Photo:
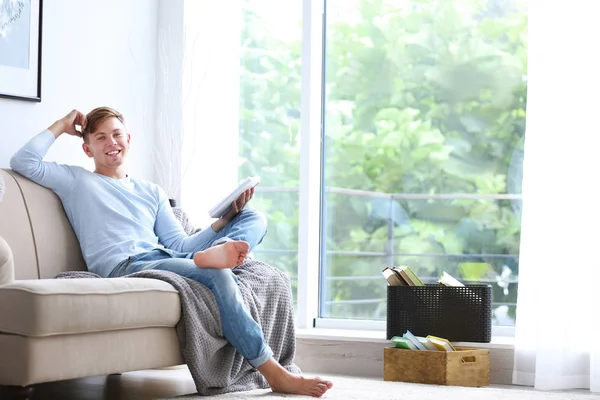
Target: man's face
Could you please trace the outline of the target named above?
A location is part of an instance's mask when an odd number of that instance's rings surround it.
[[[129,150],[130,136],[126,131],[125,127],[120,120],[114,117],[110,117],[97,127],[96,132],[89,132],[88,143],[83,142],[83,149],[86,154],[94,159],[97,169],[112,168],[117,168],[123,164]]]

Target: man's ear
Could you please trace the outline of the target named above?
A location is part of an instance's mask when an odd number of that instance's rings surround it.
[[[85,153],[88,157],[93,158],[93,154],[90,149],[88,144],[84,142],[82,145],[82,148]]]

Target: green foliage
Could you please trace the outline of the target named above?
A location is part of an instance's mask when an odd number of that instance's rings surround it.
[[[527,91],[527,11],[518,1],[480,0],[414,0],[407,2],[388,0],[327,0],[324,165],[325,187],[393,194],[435,195],[440,194],[496,195],[519,193]],[[451,198],[435,199],[390,197],[384,198],[350,196],[329,190],[324,207],[326,276],[377,276],[390,257],[336,256],[337,251],[352,252],[360,251],[400,253],[392,261],[412,265],[420,275],[434,277],[444,270],[459,276],[458,264],[465,262],[487,262],[499,274],[506,265],[518,274],[518,258],[502,256],[518,255],[520,236],[520,200]],[[265,21],[247,0],[244,15],[240,113],[240,175],[261,174],[264,186],[299,187],[299,150],[301,54],[301,39],[264,31]],[[259,207],[269,215],[271,231],[262,249],[297,249],[297,192],[294,200],[269,201],[270,194],[257,195]],[[324,283],[325,301],[340,301],[385,298],[385,283],[381,280],[329,280]],[[324,307],[325,316],[375,318],[382,317],[382,303],[358,303]],[[495,290],[496,301],[516,302],[516,289],[507,295]],[[294,265],[282,267],[293,272]]]

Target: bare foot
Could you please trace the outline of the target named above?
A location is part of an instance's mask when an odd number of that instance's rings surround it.
[[[273,392],[304,395],[316,397],[320,397],[328,390],[332,388],[333,384],[332,382],[316,377],[314,378],[306,378],[302,376],[294,375],[286,370],[272,358],[264,364],[257,368],[265,377]]]
[[[248,243],[244,241],[229,241],[219,245],[211,247],[203,251],[196,252],[193,257],[193,259],[196,265],[201,268],[231,268],[243,264],[250,247]]]

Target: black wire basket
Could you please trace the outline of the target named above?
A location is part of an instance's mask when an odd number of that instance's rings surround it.
[[[433,284],[422,286],[387,286],[387,340],[395,336],[401,336],[408,330],[418,336],[434,335],[453,341],[480,342],[487,343],[491,341],[492,321],[492,289],[490,285],[467,285],[463,287],[451,287]]]

